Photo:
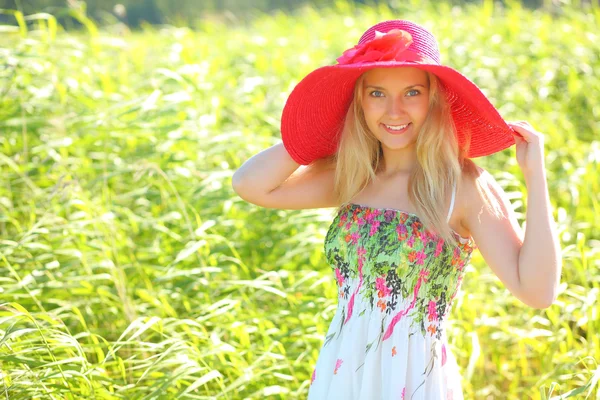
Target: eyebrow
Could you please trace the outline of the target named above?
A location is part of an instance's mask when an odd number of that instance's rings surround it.
[[[424,85],[420,84],[414,84],[416,85],[411,85],[404,88],[404,90],[409,89],[420,86],[424,88],[426,88]],[[367,88],[372,88],[376,89],[385,90],[385,88],[379,86],[369,85],[368,85],[364,87]]]

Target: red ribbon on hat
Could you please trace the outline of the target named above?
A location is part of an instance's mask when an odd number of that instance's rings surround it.
[[[352,48],[345,51],[337,60],[339,64],[350,64],[366,62],[399,60],[412,61],[418,61],[423,59],[412,52],[408,52],[408,54],[404,54],[413,41],[410,33],[400,29],[393,29],[386,33],[375,31],[375,38],[357,45]]]

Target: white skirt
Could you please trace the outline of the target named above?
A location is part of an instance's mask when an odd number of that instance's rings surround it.
[[[417,329],[409,314],[405,316],[396,323],[390,336],[382,340],[391,318],[382,318],[382,314],[362,303],[361,295],[355,297],[354,312],[358,312],[343,325],[346,307],[340,304],[330,325],[311,378],[308,400],[463,400],[461,377],[456,359],[449,348],[442,319],[438,326],[441,330],[441,339],[437,339],[434,335],[423,335],[421,329]]]

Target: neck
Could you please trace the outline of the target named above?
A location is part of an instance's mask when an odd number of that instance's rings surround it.
[[[414,170],[418,163],[416,151],[413,145],[411,147],[400,149],[388,149],[383,146],[383,156],[381,161],[381,165],[379,169],[379,175],[383,177],[392,177],[396,175],[408,174]]]

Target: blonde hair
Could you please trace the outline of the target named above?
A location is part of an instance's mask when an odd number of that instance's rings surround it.
[[[441,90],[439,80],[434,74],[427,72],[429,84],[429,103],[427,116],[416,139],[417,165],[411,173],[408,184],[410,201],[416,206],[418,216],[426,229],[432,230],[447,242],[457,243],[447,222],[449,201],[453,186],[459,187],[463,170],[469,177],[478,174],[477,166],[467,157],[469,138],[463,147],[459,146],[449,106]],[[367,125],[362,108],[362,89],[364,73],[356,80],[353,98],[344,121],[337,152],[320,162],[335,164],[334,190],[342,207],[374,180],[382,165],[383,155],[380,142],[370,131]],[[488,208],[497,216],[503,214],[496,197],[492,195],[488,187],[477,179],[477,188]]]

